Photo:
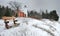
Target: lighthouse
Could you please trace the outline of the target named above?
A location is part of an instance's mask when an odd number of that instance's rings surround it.
[[[28,18],[27,7],[25,4],[22,10],[24,10],[22,11],[26,14],[26,18],[27,16]]]
[[[25,5],[21,7],[23,8],[18,11],[18,16],[21,17],[28,17],[27,8],[27,6]]]

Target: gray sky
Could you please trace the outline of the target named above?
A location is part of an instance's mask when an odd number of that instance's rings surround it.
[[[57,10],[57,12],[60,16],[60,0],[0,0],[0,4],[2,5],[6,5],[4,6],[8,5],[9,1],[16,1],[24,4],[28,6],[26,7],[30,10],[35,10],[39,11],[40,9],[45,11],[47,9],[49,11],[53,10]]]

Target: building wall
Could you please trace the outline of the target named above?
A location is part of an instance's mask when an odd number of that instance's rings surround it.
[[[25,15],[24,12],[18,12],[18,17],[26,17],[26,13]]]

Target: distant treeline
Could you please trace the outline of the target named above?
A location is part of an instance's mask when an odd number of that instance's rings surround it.
[[[12,10],[10,10],[12,9],[7,7],[9,6],[5,7],[0,5],[0,18],[2,18],[4,16],[10,16],[14,15],[14,11]]]
[[[56,11],[57,10],[50,11],[50,14],[46,9],[46,12],[43,11],[39,12],[32,10],[33,11],[28,11],[28,16],[31,17],[39,19],[45,19],[43,18],[48,19],[58,21],[59,17]]]
[[[38,12],[34,10],[30,11],[28,11],[28,17],[36,18],[37,19],[45,19],[43,18],[48,19],[58,21],[59,17],[56,10],[49,11],[51,12],[49,13],[46,9],[46,12],[42,11]],[[13,10],[10,8],[7,7],[9,6],[5,7],[0,5],[0,19],[4,16],[15,16],[15,14],[14,10]],[[16,14],[16,16],[17,16],[17,15]]]

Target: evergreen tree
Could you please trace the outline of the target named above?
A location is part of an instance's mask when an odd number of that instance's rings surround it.
[[[0,19],[4,16],[11,16],[15,14],[13,12],[15,11],[10,9],[10,8],[7,7],[9,6],[5,7],[0,5]]]
[[[6,12],[4,16],[12,16],[9,10],[8,5],[6,8]]]
[[[47,20],[48,18],[49,20],[49,14],[47,9],[45,15]]]
[[[57,13],[56,14],[56,10],[54,10],[50,12],[50,15],[51,19],[56,20],[54,21],[58,21],[59,17]]]
[[[27,12],[28,14],[28,18],[30,14],[28,10]]]
[[[45,14],[43,10],[42,13],[42,18],[45,18]]]
[[[4,12],[5,9],[3,5],[1,8],[1,4],[0,7],[0,20],[4,14],[3,10]]]

